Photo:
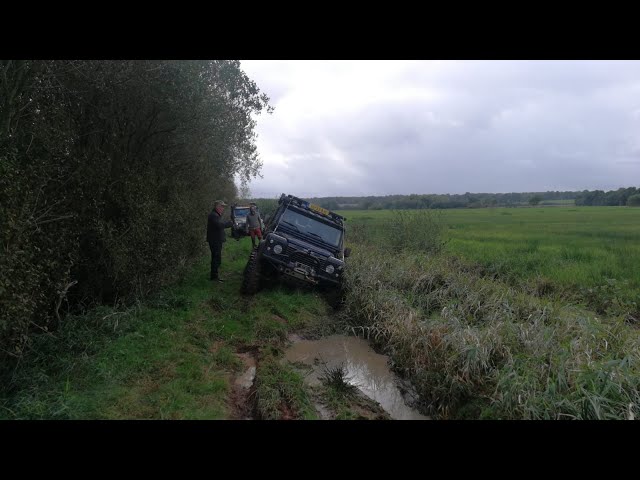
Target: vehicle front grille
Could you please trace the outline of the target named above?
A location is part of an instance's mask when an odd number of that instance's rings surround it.
[[[286,252],[288,254],[291,261],[296,263],[300,263],[306,266],[313,268],[317,271],[321,269],[324,263],[321,259],[315,258],[304,252],[298,250],[291,246],[288,246]]]

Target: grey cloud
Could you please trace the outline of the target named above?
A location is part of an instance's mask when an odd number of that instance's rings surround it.
[[[448,65],[434,73],[417,69],[404,69],[391,87],[399,89],[427,86],[443,94],[434,100],[376,101],[356,111],[304,122],[287,136],[275,124],[260,133],[269,138],[270,146],[289,161],[290,168],[278,177],[264,179],[261,188],[280,190],[301,186],[320,195],[362,195],[366,194],[525,191],[552,189],[616,188],[634,183],[629,173],[640,150],[637,112],[640,107],[640,62],[463,62]],[[335,151],[340,152],[344,168],[333,158]]]

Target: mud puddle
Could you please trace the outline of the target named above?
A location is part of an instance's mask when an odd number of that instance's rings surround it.
[[[387,356],[375,353],[365,340],[355,337],[349,337],[341,335],[334,335],[318,340],[304,340],[297,337],[289,337],[293,344],[285,353],[286,360],[292,363],[302,363],[310,367],[310,373],[306,376],[305,380],[310,386],[321,385],[320,378],[326,368],[334,368],[341,365],[345,368],[348,382],[356,386],[365,395],[377,403],[395,420],[428,420],[429,418],[419,413],[408,405],[399,388],[401,382],[389,369]]]

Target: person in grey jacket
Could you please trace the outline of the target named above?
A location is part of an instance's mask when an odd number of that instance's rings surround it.
[[[225,228],[232,228],[232,221],[225,221],[221,218],[224,212],[224,208],[227,204],[221,200],[217,200],[214,204],[214,210],[208,215],[207,232],[207,242],[209,243],[211,254],[211,266],[210,279],[220,282],[224,281],[219,277],[218,270],[221,264],[221,256],[223,244],[226,240]]]
[[[246,218],[248,232],[251,238],[253,248],[256,248],[255,238],[258,237],[258,244],[262,239],[262,220],[259,213],[257,212],[255,204],[250,206],[250,211]]]

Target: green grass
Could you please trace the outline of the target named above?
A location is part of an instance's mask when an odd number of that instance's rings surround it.
[[[209,257],[204,257],[180,283],[161,292],[141,305],[120,312],[104,306],[81,316],[67,317],[62,326],[54,335],[39,335],[29,355],[9,379],[5,379],[6,390],[0,399],[0,418],[29,419],[220,419],[229,417],[230,380],[241,370],[241,363],[235,354],[236,350],[249,347],[258,349],[265,365],[270,365],[269,357],[279,354],[278,346],[289,332],[302,328],[313,319],[326,315],[326,303],[316,294],[279,287],[261,292],[251,299],[239,294],[242,272],[250,250],[250,243],[230,240],[225,244],[221,274],[228,279],[222,284],[208,281]],[[290,379],[290,372],[281,368],[270,373],[269,377],[273,383]],[[308,417],[309,412],[296,403],[290,407]]]
[[[334,386],[325,385],[318,395],[321,400],[335,415],[335,420],[389,420],[390,416],[377,403],[358,391],[351,394],[338,390]]]
[[[449,240],[445,247],[448,253],[480,265],[513,281],[520,280],[533,285],[539,281],[549,282],[559,289],[575,292],[606,284],[608,278],[619,281],[621,294],[629,301],[636,300],[640,285],[640,231],[640,209],[621,207],[580,207],[576,208],[556,207],[538,208],[499,208],[444,210],[439,212],[447,229],[446,233]],[[384,231],[397,213],[393,211],[378,211],[345,211],[348,228],[357,230],[359,225],[366,225],[370,236]]]
[[[280,360],[288,333],[313,327],[317,333],[343,328],[366,337],[391,356],[398,371],[412,380],[421,396],[426,413],[445,418],[621,418],[640,415],[639,330],[623,312],[638,314],[636,301],[640,278],[639,261],[640,209],[609,207],[542,207],[450,210],[435,213],[426,232],[419,213],[400,216],[392,211],[347,212],[348,240],[355,254],[349,259],[347,303],[336,326],[326,321],[329,310],[320,295],[277,286],[250,298],[239,295],[242,271],[249,253],[249,241],[226,243],[221,274],[228,277],[224,285],[208,281],[209,256],[202,258],[181,282],[124,311],[101,306],[81,316],[67,316],[54,335],[39,335],[12,378],[3,379],[5,388],[0,397],[0,418],[29,419],[220,419],[231,417],[232,379],[243,370],[237,352],[255,351],[259,365],[253,393],[260,418],[315,418],[312,397],[321,396],[339,418],[381,418],[366,402],[325,385],[323,390],[309,393],[299,372]],[[447,242],[442,247],[433,231],[442,221]]]
[[[442,212],[426,210],[407,215],[400,212],[364,212],[351,215],[350,241],[353,251],[347,271],[347,302],[341,316],[346,327],[367,338],[391,357],[397,371],[410,379],[420,396],[424,412],[439,418],[549,419],[622,419],[638,417],[640,401],[640,336],[636,290],[628,287],[637,279],[635,270],[609,271],[622,277],[617,280],[601,275],[593,277],[596,286],[589,287],[589,276],[569,282],[564,277],[554,276],[553,268],[539,270],[538,265],[571,263],[577,271],[587,271],[605,253],[622,256],[630,246],[626,242],[636,234],[636,211],[629,209],[561,209],[556,207],[529,209],[463,210]],[[449,237],[444,249],[425,247],[418,239],[430,238],[426,245],[437,246],[434,231]],[[567,292],[553,293],[562,288],[577,288],[581,302],[577,304]],[[576,219],[576,214],[586,215],[584,224]],[[606,227],[612,217],[617,222]]]
[[[320,378],[321,382],[332,390],[345,396],[354,395],[357,391],[357,387],[350,383],[350,379],[347,375],[346,370],[343,364],[332,368],[325,365],[323,368],[323,373]]]
[[[261,363],[257,374],[256,391],[258,418],[265,420],[290,419],[296,418],[309,419],[318,419],[307,390],[304,385],[304,379],[293,367],[285,363],[279,362],[272,357]]]
[[[574,206],[575,204],[575,200],[573,199],[565,199],[563,200],[544,200],[540,202],[540,205],[545,206]]]
[[[410,379],[420,396],[424,413],[440,418],[543,419],[624,419],[638,416],[640,403],[640,331],[623,316],[601,316],[585,309],[567,304],[560,299],[542,297],[528,293],[512,283],[484,274],[447,253],[425,254],[414,249],[412,244],[399,244],[392,255],[385,254],[387,245],[374,243],[355,243],[347,275],[347,302],[341,316],[346,327],[368,339],[384,353],[390,355],[397,371]]]

